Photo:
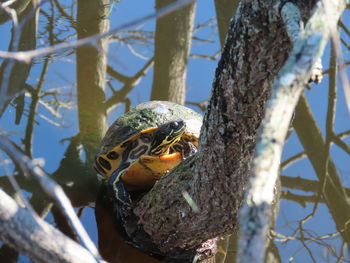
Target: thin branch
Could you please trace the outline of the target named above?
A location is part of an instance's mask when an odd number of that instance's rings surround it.
[[[106,109],[107,110],[117,103],[124,101],[126,96],[132,89],[140,80],[146,73],[151,66],[153,65],[154,60],[153,56],[134,76],[130,77],[124,75],[114,70],[112,67],[108,66],[107,69],[108,74],[120,81],[123,81],[125,84],[120,90],[116,91],[114,91],[112,96],[105,101],[104,105]]]
[[[336,137],[333,133],[332,138],[332,140],[336,145],[342,149],[348,154],[350,155],[350,147],[343,141],[337,136]]]
[[[41,90],[45,78],[49,63],[49,58],[48,56],[45,60],[41,74],[36,89],[32,92],[31,93],[31,99],[32,99],[29,110],[29,114],[25,131],[25,136],[24,140],[25,150],[26,155],[30,158],[32,158],[32,137],[34,129],[34,125],[35,117],[39,100],[39,94]]]
[[[4,52],[7,53],[16,53],[27,52],[25,51],[18,51],[20,42],[21,34],[21,32],[23,28],[26,24],[29,19],[36,14],[42,4],[48,0],[38,0],[38,2],[34,1],[33,4],[33,10],[30,11],[28,15],[21,20],[20,23],[15,23],[14,21],[13,32],[12,31],[13,36],[12,41],[10,49],[13,52]],[[0,108],[2,108],[6,102],[6,101],[10,99],[7,96],[9,85],[11,73],[15,65],[15,61],[11,59],[4,69],[3,74],[3,78],[0,84]],[[1,50],[0,53],[2,52]]]
[[[344,24],[344,23],[340,20],[338,24],[339,24],[339,25],[350,38],[350,31]]]
[[[320,185],[319,181],[306,179],[305,178],[297,177],[283,176],[283,174],[280,178],[282,187],[299,190],[301,191],[308,192],[316,193],[318,190]]]
[[[280,168],[282,170],[286,169],[287,168],[291,165],[295,163],[297,161],[305,157],[306,157],[306,153],[305,152],[301,152],[297,154],[293,156],[292,156],[283,162],[281,163]]]
[[[346,131],[340,133],[336,135],[339,139],[341,139],[350,135],[350,130]]]
[[[318,201],[318,196],[314,195],[309,196],[305,195],[301,195],[295,194],[289,191],[281,191],[281,199],[287,200],[295,202],[299,204],[304,208],[305,208],[307,203],[314,203]]]
[[[71,42],[66,42],[62,43],[49,47],[42,48],[34,50],[15,52],[10,52],[0,51],[0,58],[4,58],[8,59],[21,61],[27,63],[28,63],[35,57],[51,54],[60,51],[64,51],[70,49],[77,48],[84,45],[95,45],[99,40],[119,32],[128,28],[142,24],[151,19],[158,18],[162,17],[186,5],[190,4],[194,0],[179,0],[169,5],[145,16],[124,24],[113,29],[108,32],[97,34]]]

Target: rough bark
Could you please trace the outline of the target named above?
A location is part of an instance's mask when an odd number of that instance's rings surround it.
[[[195,11],[195,2],[192,3],[164,17],[157,19],[155,38],[154,65],[153,83],[152,87],[151,100],[162,100],[175,102],[179,104],[184,104],[185,100],[187,63],[191,44]],[[159,9],[173,2],[173,0],[156,0],[156,8]]]
[[[137,206],[134,211],[140,219],[140,223],[146,231],[163,250],[168,250],[173,247],[183,247],[188,248],[195,247],[207,239],[215,236],[233,232],[235,228],[237,213],[241,205],[243,196],[243,190],[249,174],[250,164],[256,141],[257,131],[261,121],[265,103],[268,97],[272,81],[288,55],[291,45],[278,13],[278,1],[242,1],[236,16],[230,27],[229,34],[223,53],[216,72],[211,99],[205,116],[201,134],[199,152],[195,158],[184,163],[191,168],[186,174],[180,175],[182,169],[175,169],[170,176],[164,177]],[[199,208],[199,212],[194,211],[184,199],[182,195],[183,191],[187,191]]]

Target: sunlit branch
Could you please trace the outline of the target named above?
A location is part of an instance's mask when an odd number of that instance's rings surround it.
[[[1,202],[0,209],[0,236],[2,241],[19,251],[26,254],[33,260],[37,262],[98,262],[91,254],[91,253],[75,242],[68,238],[48,223],[19,205],[10,197],[4,191],[0,190],[0,198]],[[2,149],[4,145],[3,140],[0,140]]]
[[[13,160],[14,160],[25,173],[33,175],[34,177],[40,184],[47,194],[53,198],[58,206],[68,219],[70,223],[74,228],[77,234],[82,242],[85,246],[92,254],[95,258],[99,258],[99,254],[95,246],[89,237],[77,216],[69,200],[60,186],[47,176],[44,171],[40,167],[36,165],[26,156],[21,153],[16,149],[12,145],[10,141],[4,136],[0,134],[0,148]]]
[[[275,240],[279,242],[284,242],[288,240],[301,240],[302,238],[302,237],[287,235],[282,234],[277,232],[273,230],[271,230],[270,233],[274,239]],[[305,241],[316,241],[333,238],[339,236],[339,232],[334,232],[336,233],[331,233],[322,235],[322,236],[313,237],[307,238],[309,237],[303,237]]]
[[[55,225],[56,228],[58,229],[67,236],[71,238],[73,240],[78,242],[79,241],[77,236],[74,231],[74,230],[69,223],[69,222],[65,216],[57,206],[53,206],[51,210],[51,213],[54,219]]]
[[[28,210],[29,211],[33,213],[34,213],[34,210],[31,205],[28,201],[23,195],[21,191],[21,189],[14,175],[10,173],[10,172],[7,165],[5,164],[4,163],[3,167],[5,171],[7,179],[18,197],[19,197],[21,201]],[[3,157],[2,153],[1,155],[0,153],[0,157]],[[0,158],[3,159],[5,158]]]
[[[266,106],[266,110],[261,132],[260,138],[257,143],[255,157],[253,163],[252,173],[253,175],[247,188],[246,204],[241,210],[239,219],[240,223],[239,262],[264,262],[264,246],[268,229],[269,215],[273,199],[274,187],[278,174],[283,145],[294,109],[303,90],[305,85],[308,81],[313,67],[316,61],[320,59],[327,42],[334,27],[335,27],[339,17],[345,7],[345,1],[337,1],[332,4],[328,3],[327,10],[321,1],[317,3],[313,14],[310,18],[304,30],[299,34],[292,51],[289,57],[280,71],[273,85],[270,98]],[[323,21],[327,19],[329,23],[325,24]],[[293,13],[294,6],[289,11]],[[288,20],[284,19],[285,24]],[[287,31],[293,31],[287,28]]]

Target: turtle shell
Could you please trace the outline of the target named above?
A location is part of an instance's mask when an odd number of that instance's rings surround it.
[[[101,142],[101,147],[98,155],[104,154],[116,146],[144,130],[157,127],[164,123],[181,119],[186,123],[187,133],[193,134],[198,137],[202,123],[202,116],[193,110],[182,105],[166,101],[151,101],[140,104],[119,118],[110,126]]]

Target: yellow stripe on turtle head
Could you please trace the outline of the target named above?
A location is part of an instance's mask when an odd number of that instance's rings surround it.
[[[141,137],[140,142],[145,145],[149,144],[150,147],[153,137],[154,136],[144,136],[150,134],[151,135],[158,128],[150,128],[143,130],[136,134],[130,137],[110,150],[108,152],[97,157],[95,161],[95,166],[99,169],[95,169],[104,177],[109,178],[113,172],[118,168],[123,160],[124,151],[128,149],[129,143],[136,142],[135,148],[138,146],[137,140]]]
[[[153,155],[161,155],[167,153],[170,147],[181,139],[182,135],[184,134],[186,130],[186,126],[184,121],[183,120],[179,120],[177,121],[172,121],[164,124],[158,127],[157,131],[155,132],[154,139],[152,143],[151,149],[150,153]]]

